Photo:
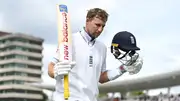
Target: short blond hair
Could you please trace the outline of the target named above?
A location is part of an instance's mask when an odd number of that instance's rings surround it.
[[[109,19],[108,18],[109,14],[104,10],[100,8],[94,8],[89,10],[88,11],[88,12],[86,16],[86,18],[91,19],[93,19],[95,17],[99,18],[105,22]]]

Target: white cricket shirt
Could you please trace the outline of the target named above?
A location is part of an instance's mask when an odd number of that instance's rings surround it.
[[[72,34],[73,46],[73,59],[76,63],[76,64],[69,74],[69,84],[70,96],[68,101],[97,101],[97,97],[99,93],[98,86],[100,75],[102,71],[103,73],[106,69],[106,46],[102,43],[96,40],[90,42],[91,38],[88,35],[84,30]],[[63,83],[64,80],[62,78],[58,78],[56,82],[56,90],[54,94],[54,97],[55,101],[64,101],[63,97],[64,95],[63,90],[64,92]],[[52,60],[54,63],[58,62],[57,55],[58,55],[57,53]]]

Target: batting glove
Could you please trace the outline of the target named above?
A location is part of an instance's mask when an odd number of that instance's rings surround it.
[[[74,66],[75,64],[75,62],[59,62],[55,64],[54,69],[54,77],[56,78],[58,76],[63,76],[68,74]]]
[[[122,65],[121,67],[120,65],[120,70],[123,71],[129,72],[130,75],[136,74],[141,70],[143,63],[143,59],[141,57],[138,57],[138,58],[135,62],[131,63],[127,63]]]

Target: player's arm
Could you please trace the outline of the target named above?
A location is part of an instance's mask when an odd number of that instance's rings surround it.
[[[109,70],[102,72],[101,73],[99,82],[101,83],[105,83],[109,81],[113,80],[117,78],[126,72],[126,71],[121,65],[120,67],[110,70]]]
[[[107,71],[101,73],[99,82],[101,83],[105,83],[109,81],[107,74]]]
[[[100,83],[105,83],[109,81],[113,80],[117,78],[125,72],[125,70],[124,69],[119,67],[111,70],[107,70],[106,67],[106,61],[107,51],[105,48],[104,53],[104,58],[102,59],[104,59],[102,64],[100,77],[99,82]],[[120,70],[121,69],[123,70]]]
[[[56,65],[52,62],[51,61],[48,65],[48,75],[52,78],[54,78],[54,65]]]
[[[50,61],[48,65],[48,74],[51,78],[55,78],[55,80],[57,76],[62,76],[62,77],[67,74],[68,74],[70,70],[74,67],[75,63],[74,61],[72,62],[60,62],[58,59],[59,55],[58,54],[58,50],[57,50],[55,55],[54,56]]]
[[[123,64],[118,67],[119,68],[110,69],[112,70],[107,70],[101,73],[99,81],[100,83],[104,83],[109,81],[114,80],[122,75],[126,72],[129,72],[130,75],[136,74],[141,70],[143,63],[142,57],[141,59],[140,56],[137,60],[130,65],[127,65]]]
[[[58,57],[59,55],[58,54],[59,50],[57,49],[55,54],[54,55],[50,60],[49,64],[48,65],[48,75],[52,78],[54,78],[54,71],[55,73],[54,68],[55,64],[59,62]]]
[[[58,62],[51,61],[48,65],[48,74],[51,78],[55,78],[55,80],[57,76],[65,77],[63,76],[66,75],[69,73],[76,63],[74,61],[72,62],[62,62],[56,61]]]
[[[126,64],[123,64],[119,66],[119,67],[108,70],[106,70],[106,62],[104,59],[103,67],[101,71],[101,73],[99,81],[101,83],[105,83],[109,81],[115,80],[116,79],[122,75],[126,72],[130,72],[128,73],[132,75],[135,74],[136,74],[141,70],[143,62],[142,58],[139,57],[135,62],[133,61],[134,62],[130,64],[132,65],[125,65],[130,62],[128,60]]]

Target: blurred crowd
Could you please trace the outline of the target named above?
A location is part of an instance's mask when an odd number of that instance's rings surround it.
[[[139,96],[131,98],[123,98],[120,93],[116,93],[112,94],[107,94],[107,96],[105,97],[100,98],[99,101],[180,101],[180,94],[175,94],[177,95],[173,94],[169,96],[166,94],[159,93],[161,94],[154,96],[146,96],[148,95],[144,96]]]

